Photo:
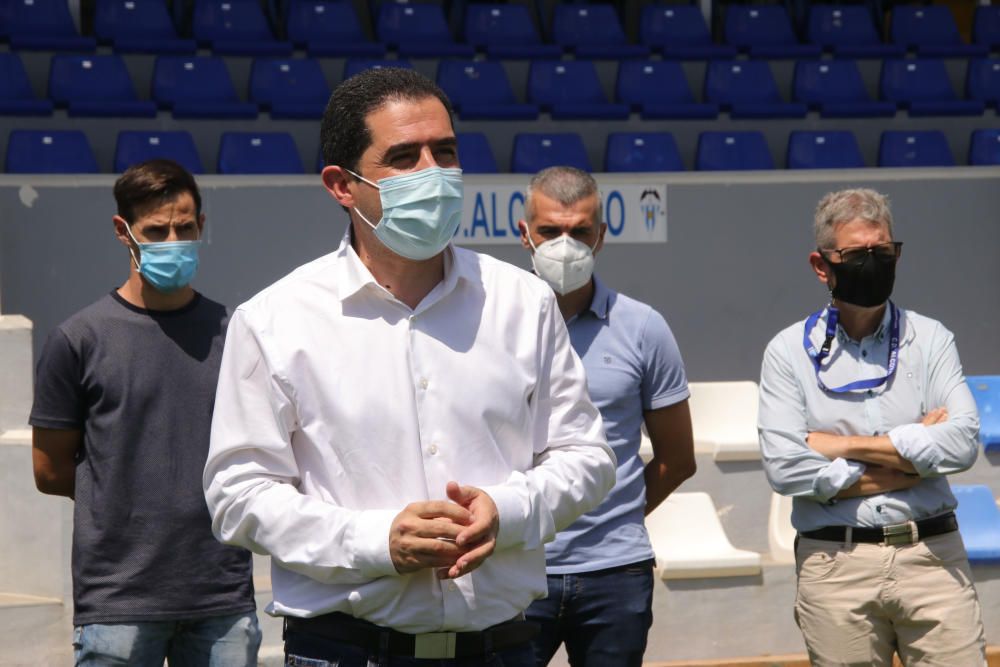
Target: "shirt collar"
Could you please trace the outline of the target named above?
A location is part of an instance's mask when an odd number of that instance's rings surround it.
[[[594,294],[589,309],[597,318],[604,320],[608,318],[608,312],[610,308],[611,292],[601,280],[595,275],[593,276],[594,286]]]
[[[869,336],[880,343],[884,340],[888,332],[891,319],[891,314],[892,306],[891,302],[887,302],[883,316],[876,330]],[[841,325],[838,322],[837,329],[837,341],[842,344],[851,340]],[[902,317],[902,313],[900,310],[900,317]]]

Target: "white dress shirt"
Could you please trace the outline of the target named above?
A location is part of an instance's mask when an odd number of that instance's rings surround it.
[[[214,532],[220,540],[272,556],[273,613],[305,617],[336,611],[409,633],[480,629],[510,619],[546,592],[543,544],[582,513],[598,505],[615,482],[615,459],[605,440],[600,415],[589,399],[582,364],[573,352],[551,288],[534,276],[490,257],[451,246],[445,252],[445,278],[412,310],[375,282],[345,237],[337,251],[303,266],[240,306],[230,322],[220,375],[204,484]],[[446,499],[446,483],[452,480],[484,489],[498,506],[500,525],[496,550],[477,570],[456,580],[440,581],[431,568],[400,576],[391,562],[388,545],[391,521],[411,502]]]

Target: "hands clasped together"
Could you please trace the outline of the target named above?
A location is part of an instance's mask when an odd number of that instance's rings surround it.
[[[414,502],[408,505],[394,520],[390,529],[389,549],[393,564],[399,573],[404,574],[427,568],[435,568],[440,579],[455,579],[476,569],[494,552],[499,526],[499,515],[496,505],[489,495],[477,487],[461,486],[452,480],[446,487],[447,500]]]

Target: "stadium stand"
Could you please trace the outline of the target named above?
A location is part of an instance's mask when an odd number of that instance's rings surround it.
[[[385,2],[381,4],[378,16],[376,31],[380,41],[397,50],[402,57],[462,57],[471,58],[474,54],[474,48],[467,44],[456,43],[448,27],[442,6],[435,4]]]
[[[350,0],[293,0],[288,8],[287,25],[287,37],[297,48],[305,48],[311,57],[382,57],[385,53],[384,45],[372,42],[365,35],[353,6]]]
[[[5,15],[3,33],[9,36],[10,47],[15,50],[31,50],[93,52],[97,45],[96,38],[79,34],[69,11],[67,0],[5,0]]]
[[[62,54],[54,55],[51,62],[48,89],[50,98],[56,106],[68,108],[69,116],[155,117],[156,105],[151,101],[138,99],[134,86],[123,59],[117,55],[75,55]]]
[[[70,174],[97,173],[99,169],[91,147],[84,133],[78,130],[12,130],[8,138],[5,169],[7,173],[39,174],[43,173],[50,174],[65,173]]]
[[[790,134],[787,149],[786,166],[790,169],[862,168],[866,166],[855,136],[851,131],[795,131]]]
[[[490,58],[517,58],[532,59],[559,58],[563,51],[558,45],[544,44],[527,6],[518,4],[475,3],[467,5],[465,17],[465,41],[477,48],[485,50]]]
[[[122,172],[133,164],[156,158],[164,158],[176,161],[193,174],[204,174],[203,165],[192,137],[187,131],[166,131],[156,132],[134,131],[123,131],[118,134],[114,159],[114,171]]]
[[[724,29],[725,41],[756,58],[802,58],[819,56],[821,51],[820,46],[816,44],[804,44],[799,41],[794,31],[791,21],[785,8],[779,5],[743,5],[731,4],[726,7]]]
[[[221,138],[218,156],[218,173],[224,174],[304,174],[303,165],[297,149],[291,136],[286,133],[278,132],[246,133],[242,132],[225,132]]]
[[[991,58],[989,59],[971,59],[968,64],[966,79],[966,95],[968,99],[979,101],[991,107],[996,108],[1000,105],[1000,59]]]
[[[921,59],[890,59],[883,62],[880,80],[880,94],[883,100],[894,102],[914,116],[971,115],[982,115],[986,107],[982,101],[960,99],[953,88],[943,61],[938,59]]]
[[[488,139],[484,133],[478,132],[457,133],[459,159],[463,172],[469,174],[493,174],[498,172],[497,164]]]
[[[263,109],[269,111],[272,118],[292,118],[315,119],[321,118],[331,92],[319,63],[313,59],[281,59],[259,58],[253,62],[249,82],[250,99]]]
[[[575,133],[518,133],[514,139],[511,164],[511,172],[533,174],[549,166],[562,165],[571,166],[587,171],[591,171],[591,165],[581,137]]]
[[[737,131],[729,132],[707,131],[699,135],[696,158],[696,169],[702,171],[774,169],[774,163],[763,134],[757,131]]]
[[[196,50],[196,42],[192,39],[180,39],[167,10],[164,0],[97,0],[95,9],[94,32],[100,43],[111,43],[115,51],[121,53],[153,53],[194,54]]]
[[[673,135],[667,132],[615,132],[608,135],[604,171],[609,172],[653,172],[684,171],[684,166]]]
[[[195,0],[193,20],[193,36],[200,45],[210,47],[215,54],[243,55],[259,56],[263,55],[280,56],[292,55],[292,43],[276,40],[269,26],[260,4],[255,0]]]
[[[648,61],[628,60],[619,64],[616,85],[616,98],[619,103],[627,104],[631,109],[641,112],[642,119],[688,118],[717,118],[719,111],[719,105],[712,103],[700,103],[696,102],[683,69],[679,63],[672,61]]]
[[[783,100],[778,91],[776,82],[769,65],[766,61],[713,61],[708,64],[704,84],[704,96],[706,101],[718,104],[734,118],[804,118],[808,110],[806,105],[798,102],[787,102]]]
[[[448,96],[453,106],[462,119],[527,120],[537,119],[539,113],[538,105],[518,103],[506,73],[501,63],[496,61],[442,60],[438,66],[437,83]]]
[[[343,75],[344,80],[364,70],[382,67],[395,67],[400,68],[413,69],[413,65],[409,60],[403,59],[377,59],[355,58],[350,58],[345,61]]]
[[[951,489],[958,503],[956,511],[960,531],[970,563],[1000,563],[1000,510],[989,487],[981,484],[971,485],[952,484]]]
[[[158,57],[154,67],[151,94],[161,108],[171,109],[174,118],[255,118],[259,112],[255,104],[242,102],[237,94],[224,60],[216,56],[197,56],[191,57],[164,55]]]
[[[768,537],[769,553],[772,560],[777,563],[794,564],[795,560],[794,551],[796,532],[791,523],[792,497],[782,495],[772,492],[768,518]]]
[[[608,59],[639,58],[649,56],[649,49],[645,46],[627,43],[626,37],[613,4],[558,4],[555,8],[553,27],[554,42],[564,49],[573,51],[577,58],[604,58]]]
[[[707,59],[731,59],[736,57],[737,49],[733,46],[714,43],[705,20],[698,7],[691,5],[660,5],[650,4],[643,8],[640,23],[641,40],[643,44],[661,53],[667,58],[690,59],[694,60]]]
[[[1000,130],[993,129],[973,130],[970,141],[968,160],[969,165],[978,166],[993,166],[1000,165]]]
[[[941,5],[930,5],[924,4],[917,6],[900,5],[893,8],[890,25],[890,36],[893,43],[912,51],[917,51],[921,56],[938,57],[957,57],[980,56],[987,54],[988,48],[982,44],[967,44],[962,41],[957,25],[949,7]]]
[[[808,23],[808,41],[832,52],[838,57],[857,58],[876,58],[902,56],[905,49],[898,45],[884,43],[880,40],[874,20],[872,8],[863,4],[855,5],[833,4],[814,4],[809,8]]]
[[[34,96],[29,79],[21,59],[17,53],[7,52],[0,52],[0,115],[25,116],[44,116],[51,115],[53,111],[53,102],[48,99],[39,99]]]
[[[1000,376],[972,375],[965,378],[976,401],[979,414],[980,424],[979,438],[986,452],[991,453],[1000,450]]]
[[[689,382],[690,397],[689,402],[696,451],[711,453],[715,461],[754,461],[760,458],[757,431],[758,385],[752,381],[734,382]]]
[[[983,45],[994,51],[1000,48],[1000,5],[981,5],[976,7],[973,22],[973,41],[977,44]]]
[[[881,167],[911,167],[954,166],[955,162],[946,138],[940,130],[912,131],[899,131],[886,130],[881,133],[878,162]]]
[[[896,104],[892,102],[874,101],[869,97],[857,64],[851,60],[831,60],[827,61],[798,61],[795,66],[793,81],[793,96],[796,101],[807,104],[810,109],[818,110],[821,116],[838,118],[853,117],[890,117],[896,114]]]
[[[528,100],[548,111],[553,119],[577,119],[581,118],[612,119],[626,119],[630,113],[628,105],[608,102],[593,63],[589,61],[559,61],[541,60],[532,62],[529,72],[527,94]]]

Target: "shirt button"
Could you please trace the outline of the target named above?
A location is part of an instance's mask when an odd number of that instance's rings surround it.
[[[425,378],[421,378],[419,382],[421,389],[427,389],[427,388],[429,384],[428,380]]]
[[[450,581],[447,586],[449,591],[455,591],[457,590],[457,586],[454,581]]]
[[[431,444],[428,448],[428,453],[433,456],[437,454],[438,450],[438,448],[435,444]]]

